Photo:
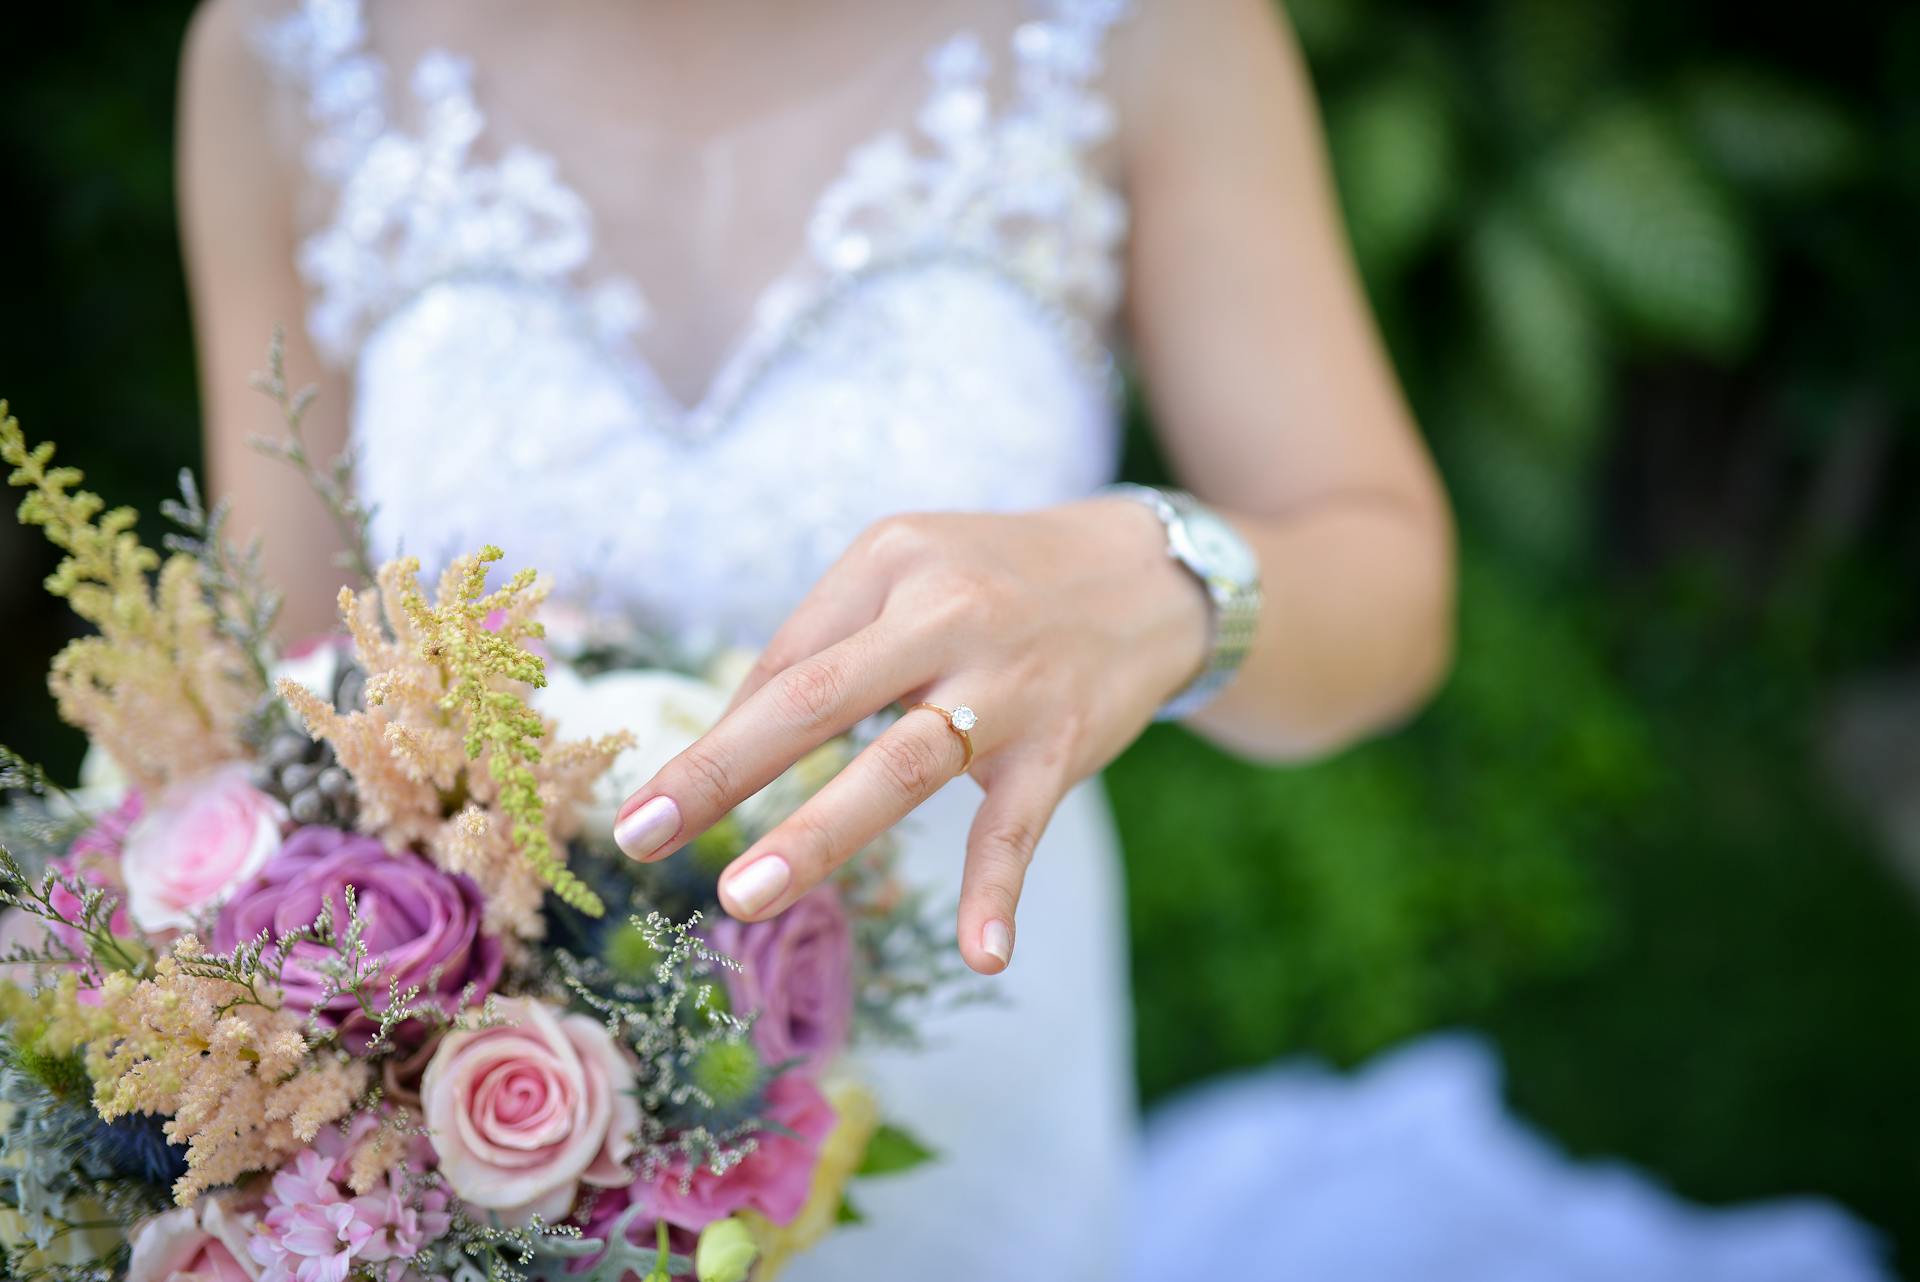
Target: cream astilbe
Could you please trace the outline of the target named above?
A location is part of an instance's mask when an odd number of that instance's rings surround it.
[[[417,562],[406,558],[381,567],[377,591],[341,594],[342,613],[353,639],[356,661],[367,676],[363,709],[342,713],[313,692],[283,680],[279,693],[303,716],[311,733],[330,742],[341,765],[354,777],[360,804],[359,826],[394,845],[418,845],[440,866],[472,876],[484,892],[487,929],[535,938],[540,931],[539,903],[546,887],[585,912],[599,913],[598,898],[565,868],[562,853],[596,781],[631,740],[623,734],[590,741],[554,742],[552,725],[526,705],[524,690],[545,683],[543,662],[523,644],[541,633],[534,615],[546,593],[529,572],[490,592],[484,587],[487,568],[501,553],[490,549],[458,559],[443,573],[432,605],[419,588]]]
[[[466,763],[461,733],[440,708],[443,686],[440,670],[426,657],[401,604],[407,592],[416,590],[411,562],[395,561],[378,570],[377,587],[357,594],[343,587],[339,595],[340,613],[352,639],[356,662],[366,675],[362,709],[341,714],[330,700],[284,678],[277,685],[278,694],[303,719],[310,733],[331,743],[337,759],[354,779],[359,808],[358,826],[397,847],[430,843],[440,832]]]
[[[398,1170],[405,1161],[412,1133],[389,1117],[352,1149],[346,1183],[354,1193],[363,1195],[371,1191],[392,1171]]]
[[[95,1109],[108,1121],[132,1112],[168,1116],[162,1131],[170,1141],[186,1146],[187,1172],[173,1185],[176,1202],[186,1206],[207,1189],[232,1182],[250,1171],[272,1168],[309,1143],[321,1127],[346,1115],[367,1089],[369,1068],[336,1052],[315,1053],[302,1033],[303,1019],[292,1011],[267,1005],[246,985],[196,972],[204,953],[195,937],[185,936],[156,964],[154,977],[140,981],[121,971],[108,976],[101,990],[100,1010],[117,1032],[89,1046],[86,1067],[95,1084]]]
[[[432,858],[449,871],[466,873],[486,890],[484,927],[494,933],[511,932],[536,938],[541,924],[538,909],[548,881],[514,842],[514,819],[498,805],[497,786],[488,772],[476,771],[471,775],[475,799],[449,820],[426,844]],[[550,731],[540,742],[542,756],[531,768],[551,839],[557,846],[578,833],[581,811],[592,796],[594,784],[626,745],[623,735],[594,740],[552,742]]]
[[[545,886],[537,871],[514,849],[509,825],[480,804],[469,804],[448,820],[438,840],[429,847],[432,859],[447,870],[470,876],[485,889],[483,928],[492,933],[511,933],[527,938],[538,937],[540,916],[538,911]]]
[[[99,496],[77,488],[83,476],[76,468],[49,467],[54,449],[48,442],[29,448],[19,426],[0,401],[0,458],[13,466],[8,482],[27,491],[18,512],[21,523],[38,526],[66,555],[44,586],[97,629],[97,635],[74,640],[54,660],[48,680],[62,717],[107,751],[137,786],[150,790],[242,754],[240,729],[260,690],[249,677],[245,654],[220,630],[218,614],[203,593],[198,563],[185,553],[162,559],[134,535],[135,512],[125,507],[107,510]]]

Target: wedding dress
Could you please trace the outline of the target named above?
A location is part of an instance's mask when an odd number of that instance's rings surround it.
[[[299,252],[315,346],[353,374],[352,441],[377,543],[435,564],[488,541],[555,578],[559,596],[694,640],[762,642],[862,527],[895,511],[1032,508],[1084,496],[1114,474],[1118,425],[1112,363],[1102,340],[1118,294],[1124,204],[1092,159],[1110,123],[1096,83],[1102,42],[1121,10],[1112,0],[1064,0],[996,16],[997,34],[948,37],[909,61],[919,102],[855,143],[805,216],[803,252],[755,300],[744,332],[695,401],[677,399],[639,342],[677,318],[597,251],[600,225],[550,154],[492,138],[484,71],[445,48],[420,49],[407,72],[382,46],[402,7],[366,10],[354,0],[311,0],[263,31],[264,53],[300,94],[304,154],[321,212]],[[794,1279],[1112,1279],[1119,1269],[1135,1116],[1116,844],[1102,797],[1089,784],[1068,797],[1041,843],[1023,896],[1019,958],[996,986],[1003,1000],[940,1017],[924,1052],[872,1054],[863,1065],[885,1109],[927,1140],[941,1160],[858,1190],[866,1223],[838,1233],[786,1275]],[[955,903],[975,785],[962,779],[921,809],[903,832],[905,873]],[[777,117],[759,125],[782,138],[712,143],[683,170],[691,193],[746,165],[779,163],[782,145],[821,150]],[[867,117],[859,88],[829,96],[817,115]]]
[[[557,6],[465,6],[438,30],[423,0],[370,13],[359,0],[271,0],[286,7],[259,32],[265,60],[286,83],[312,208],[297,264],[310,289],[309,337],[352,376],[351,431],[378,544],[436,563],[490,541],[555,578],[561,597],[697,642],[762,641],[862,527],[900,510],[1018,510],[1083,497],[1114,474],[1119,426],[1108,331],[1119,295],[1127,206],[1103,166],[1113,115],[1101,92],[1102,51],[1126,0],[1003,0],[845,5],[877,23],[813,89],[727,120],[732,102],[816,55],[810,51],[715,86],[688,79],[661,47],[607,49],[533,28],[494,34],[503,54],[483,62],[460,56],[467,28],[531,12],[560,32]],[[1350,1083],[1289,1067],[1195,1095],[1159,1116],[1142,1159],[1136,1138],[1116,843],[1103,799],[1092,784],[1069,795],[1040,845],[1022,902],[1019,956],[996,985],[1004,1000],[941,1017],[924,1054],[872,1054],[863,1065],[890,1112],[930,1141],[940,1161],[858,1190],[866,1223],[844,1229],[785,1275],[796,1282],[1242,1278],[1338,1282],[1489,1282],[1500,1279],[1870,1282],[1878,1276],[1863,1232],[1833,1212],[1760,1210],[1711,1224],[1625,1175],[1597,1176],[1566,1164],[1506,1119],[1475,1053],[1413,1053]],[[976,788],[963,779],[924,806],[902,833],[908,874],[954,901]],[[700,6],[626,5],[626,21],[664,21]],[[655,102],[615,104],[625,85],[661,87]],[[734,6],[768,22],[784,7]]]

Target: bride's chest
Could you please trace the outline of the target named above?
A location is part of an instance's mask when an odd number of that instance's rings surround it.
[[[552,573],[565,597],[636,613],[673,632],[709,626],[731,638],[762,638],[863,527],[893,512],[942,509],[1021,510],[1080,497],[1111,476],[1118,441],[1109,371],[1072,325],[1003,277],[957,261],[928,261],[872,273],[808,307],[772,346],[716,383],[702,403],[682,408],[664,394],[644,363],[597,331],[576,301],[535,286],[494,279],[448,280],[427,288],[370,334],[358,359],[353,430],[361,487],[376,510],[376,538],[435,564],[484,541],[502,544],[512,562]]]
[[[508,545],[512,560],[549,569],[570,593],[641,610],[668,625],[704,620],[743,634],[763,633],[866,523],[896,511],[945,508],[1016,509],[1074,498],[1108,475],[1115,450],[1111,367],[1100,339],[1120,295],[1126,207],[1093,156],[1113,121],[1096,87],[1102,41],[1125,0],[1031,0],[1033,17],[1013,30],[1003,81],[984,42],[968,34],[943,42],[926,60],[927,91],[911,122],[881,121],[807,209],[800,255],[766,285],[737,292],[754,301],[699,392],[676,398],[648,358],[660,339],[692,335],[704,293],[752,248],[685,239],[693,298],[652,299],[604,253],[606,228],[551,153],[488,135],[471,61],[436,50],[419,57],[403,82],[369,44],[367,12],[357,0],[309,0],[263,38],[271,60],[307,91],[308,162],[331,207],[298,256],[312,293],[307,329],[322,354],[356,371],[355,441],[380,540],[437,562],[483,539]]]

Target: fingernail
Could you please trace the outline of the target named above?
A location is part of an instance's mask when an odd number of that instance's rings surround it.
[[[631,859],[642,860],[657,851],[678,832],[682,819],[676,803],[667,796],[656,796],[619,819],[614,826],[614,839],[619,848]]]
[[[1010,963],[1012,942],[1010,929],[1006,923],[997,919],[987,921],[983,928],[981,938],[981,947],[985,952],[999,961],[1004,965]]]
[[[790,879],[790,868],[784,858],[771,854],[760,857],[739,871],[728,875],[723,885],[728,897],[740,914],[751,916],[761,911],[785,889]]]

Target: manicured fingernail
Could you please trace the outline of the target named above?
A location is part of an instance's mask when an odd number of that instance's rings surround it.
[[[675,802],[667,796],[656,796],[619,819],[614,826],[614,840],[625,855],[634,860],[643,860],[657,851],[678,832],[681,824],[681,815]]]
[[[740,914],[751,916],[761,911],[785,889],[790,879],[790,869],[785,859],[777,855],[768,854],[757,859],[739,871],[732,873],[724,880],[723,888]]]
[[[981,947],[985,952],[999,961],[1004,965],[1010,962],[1012,942],[1010,929],[1006,923],[997,919],[987,921],[982,930]]]

